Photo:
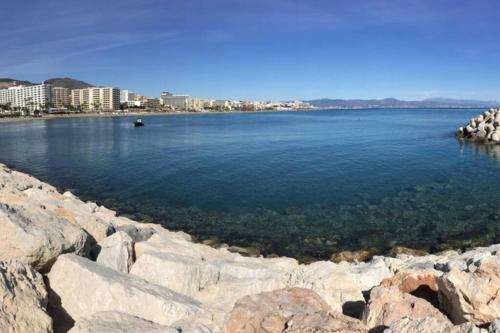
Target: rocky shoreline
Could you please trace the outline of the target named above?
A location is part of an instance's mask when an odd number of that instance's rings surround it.
[[[467,123],[465,127],[460,127],[456,134],[457,138],[485,143],[497,144],[500,143],[500,109],[496,109],[492,108],[472,119]]]
[[[59,193],[55,188],[28,175],[14,171],[0,164],[0,300],[0,332],[157,332],[187,333],[306,332],[459,332],[500,333],[500,245],[472,249],[466,252],[448,251],[439,254],[419,256],[397,253],[392,257],[375,256],[368,262],[356,263],[320,261],[305,265],[290,258],[251,257],[193,242],[190,236],[182,232],[171,232],[158,225],[140,223],[118,216],[115,212],[91,202],[83,202],[69,192]]]

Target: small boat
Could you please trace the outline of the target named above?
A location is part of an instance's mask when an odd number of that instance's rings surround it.
[[[139,118],[135,120],[134,125],[136,127],[143,127],[144,125],[144,123],[142,119],[140,118]]]

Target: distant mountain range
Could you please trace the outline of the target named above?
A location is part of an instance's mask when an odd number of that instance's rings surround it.
[[[49,84],[49,83],[56,87],[62,87],[70,89],[81,89],[90,87],[94,86],[83,81],[77,80],[70,78],[53,78],[51,79],[45,80],[45,83]],[[33,83],[29,81],[25,81],[12,79],[8,78],[0,78],[0,89],[3,89],[18,85],[33,85],[38,83]]]
[[[391,98],[387,98],[383,99],[371,99],[367,100],[359,99],[321,99],[305,101],[318,108],[351,109],[380,108],[473,108],[500,107],[500,101],[489,101],[442,98],[432,98],[416,101],[408,101]]]

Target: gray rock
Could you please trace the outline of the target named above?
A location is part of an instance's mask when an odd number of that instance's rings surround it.
[[[99,251],[96,262],[100,264],[121,272],[128,273],[134,261],[134,243],[131,237],[126,233],[121,230],[98,243],[97,247]]]
[[[29,266],[16,261],[0,261],[0,332],[4,333],[27,332],[31,332],[48,333],[52,332],[52,320],[48,315],[46,310],[48,299],[42,276]]]
[[[152,228],[144,228],[138,229],[136,226],[132,225],[121,225],[123,226],[118,226],[116,227],[116,231],[122,231],[126,233],[131,237],[134,242],[138,242],[147,241],[151,236],[155,234],[155,230]]]
[[[21,198],[14,196],[9,196],[3,192],[0,195],[0,260],[6,260],[15,259],[23,263],[31,265],[36,269],[43,272],[48,271],[53,263],[60,254],[67,253],[75,253],[81,255],[88,255],[90,247],[87,234],[80,228],[47,212],[39,206],[31,206],[25,202],[18,203]]]

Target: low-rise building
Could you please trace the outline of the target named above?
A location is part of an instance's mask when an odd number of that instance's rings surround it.
[[[231,102],[227,100],[216,100],[214,101],[213,102],[213,108],[219,110],[228,111],[232,109],[231,104]]]
[[[188,95],[173,95],[172,93],[168,92],[163,92],[160,97],[161,101],[161,102],[165,107],[169,107],[176,110],[188,110],[190,106],[190,96]]]
[[[78,108],[84,111],[115,111],[120,109],[120,89],[112,87],[91,87],[93,88],[77,89],[71,91],[71,103],[73,107]]]
[[[205,108],[206,101],[205,99],[197,98],[191,98],[189,102],[189,109],[193,111],[203,111]]]

